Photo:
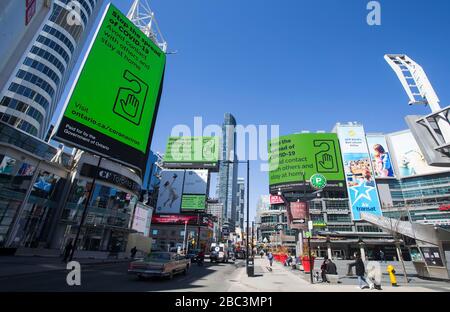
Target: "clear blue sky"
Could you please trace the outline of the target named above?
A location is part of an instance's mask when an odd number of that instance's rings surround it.
[[[281,135],[303,130],[330,130],[337,121],[361,121],[368,132],[391,132],[406,129],[404,115],[429,113],[428,109],[421,107],[409,107],[407,97],[398,79],[382,57],[387,53],[405,53],[423,66],[441,100],[442,107],[448,105],[450,100],[448,75],[450,71],[450,0],[382,0],[382,26],[370,27],[366,22],[368,0],[282,0],[278,1],[250,0],[154,0],[149,2],[158,19],[160,27],[169,45],[169,50],[178,50],[178,54],[168,56],[164,87],[151,150],[164,152],[166,141],[174,124],[193,125],[193,116],[202,116],[206,124],[221,124],[225,112],[231,112],[240,124],[279,124]],[[250,211],[253,218],[258,196],[268,192],[268,175],[259,171],[259,163],[253,162],[251,173]],[[116,0],[112,2],[126,14],[132,0]],[[245,167],[241,166],[240,176],[245,176]]]

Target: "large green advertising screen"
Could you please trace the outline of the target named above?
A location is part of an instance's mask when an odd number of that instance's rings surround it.
[[[191,136],[177,137],[169,137],[164,156],[164,166],[167,168],[198,168],[213,169],[218,167],[219,155],[219,137],[201,137],[199,136],[195,137]]]
[[[101,21],[80,71],[66,103],[66,107],[55,136],[56,140],[66,142],[72,145],[119,161],[141,169],[145,168],[146,155],[149,147],[160,97],[165,66],[166,57],[156,44],[145,35],[115,7],[109,4]]]
[[[337,135],[333,133],[305,133],[303,134],[296,134],[280,137],[269,141],[269,181],[271,192],[279,189],[286,190],[294,190],[306,188],[312,175],[319,173],[327,178],[327,182],[328,187],[344,187],[344,178],[341,154],[339,145]],[[303,183],[303,171],[305,175],[306,184]]]

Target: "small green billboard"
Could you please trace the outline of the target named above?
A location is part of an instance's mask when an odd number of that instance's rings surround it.
[[[276,192],[279,188],[284,191],[291,190],[297,190],[310,187],[309,183],[313,175],[318,174],[325,179],[328,187],[339,187],[344,180],[344,177],[341,153],[338,140],[337,135],[333,133],[301,133],[280,137],[269,141],[269,182],[271,192]]]
[[[173,136],[169,138],[163,160],[165,168],[182,168],[187,169],[191,168],[200,169],[217,169],[219,160],[219,137],[201,137],[199,136],[195,137],[191,136],[175,137]]]
[[[191,211],[201,211],[205,210],[206,206],[206,195],[184,194],[182,196],[181,210],[182,212]]]

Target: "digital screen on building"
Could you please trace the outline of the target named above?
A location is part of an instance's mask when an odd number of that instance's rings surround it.
[[[376,178],[391,178],[395,177],[394,172],[391,156],[386,140],[384,135],[368,135],[366,136],[373,168],[374,172]]]
[[[393,155],[392,160],[395,167],[396,167],[397,173],[401,178],[414,176],[445,172],[449,172],[449,168],[441,167],[433,167],[428,165],[422,152],[411,131],[410,130],[394,133],[387,136],[390,142],[391,151]]]
[[[165,170],[161,172],[161,177],[158,198],[156,208],[156,212],[158,213],[175,214],[180,213],[182,195],[184,179],[185,171],[183,170]]]
[[[205,210],[206,206],[206,197],[205,195],[201,195],[183,194],[182,199],[181,209],[182,211]]]
[[[194,137],[186,136],[184,137],[169,137],[164,158],[164,166],[167,168],[182,168],[186,169],[191,168],[198,168],[213,169],[218,167],[219,153],[219,137]]]
[[[342,153],[343,161],[350,206],[353,220],[357,221],[361,220],[360,212],[368,213],[380,216],[382,215],[381,207],[375,179],[364,130],[363,126],[343,125],[338,125],[337,130]]]
[[[340,149],[336,133],[306,133],[304,134],[294,134],[274,139],[269,142],[269,181],[271,192],[277,191],[279,188],[283,190],[299,190],[308,187],[310,178],[315,174],[319,173],[326,177],[329,187],[343,187],[344,177]],[[305,175],[306,184],[303,183],[303,171]]]
[[[104,14],[79,73],[69,94],[64,111],[59,123],[54,139],[91,152],[111,158],[144,171],[160,98],[164,73],[166,58],[165,54],[124,15],[110,3]]]

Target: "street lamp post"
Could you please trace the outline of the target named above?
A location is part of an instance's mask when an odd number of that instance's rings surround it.
[[[250,178],[250,160],[244,161],[236,161],[227,160],[222,162],[228,164],[235,164],[246,163],[247,165],[247,197],[246,214],[247,212],[246,220],[247,224],[246,229],[246,265],[247,275],[249,276],[253,276],[254,268],[253,269],[254,262],[253,257],[251,261],[250,260],[249,253],[249,232],[250,228],[249,219],[249,202],[250,182],[249,184]],[[250,262],[251,262],[252,266],[251,265],[252,270],[249,269],[250,265],[249,267]],[[227,193],[228,191],[228,182],[227,184]],[[229,167],[228,169],[228,173],[229,173]],[[227,180],[228,178],[228,174],[227,175]]]

